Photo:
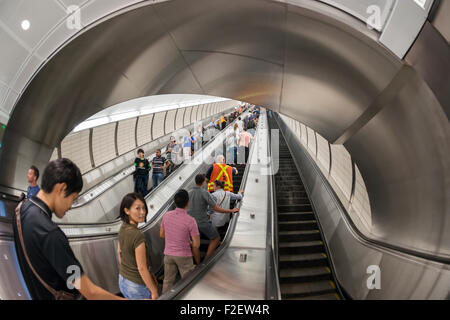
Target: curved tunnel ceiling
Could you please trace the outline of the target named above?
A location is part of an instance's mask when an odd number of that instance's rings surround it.
[[[0,185],[11,187],[20,186],[21,174],[33,163],[46,164],[53,149],[76,124],[108,106],[143,96],[174,93],[220,96],[264,106],[303,122],[332,142],[345,143],[365,180],[371,202],[374,230],[373,236],[397,245],[445,257],[450,255],[449,171],[450,139],[445,90],[429,87],[426,75],[422,78],[420,57],[416,60],[412,49],[410,66],[399,59],[378,43],[378,34],[367,29],[364,24],[337,10],[319,3],[312,7],[297,6],[279,2],[256,0],[234,2],[197,0],[194,6],[192,1],[169,1],[141,7],[108,20],[76,38],[51,59],[35,77],[16,106],[9,123],[0,157],[1,168]],[[445,64],[450,54],[444,53]]]

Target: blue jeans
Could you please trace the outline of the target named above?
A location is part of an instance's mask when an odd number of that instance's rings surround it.
[[[226,152],[226,163],[229,164],[227,163],[233,164],[237,162],[237,147],[235,146],[233,147],[227,147]]]
[[[119,287],[121,292],[125,298],[133,300],[146,299],[151,299],[151,294],[147,287],[144,285],[138,284],[131,281],[123,277],[119,273]]]
[[[163,174],[162,172],[160,173],[153,173],[152,176],[153,184],[153,188],[155,188],[162,182],[163,178]]]
[[[148,180],[148,175],[139,175],[136,177],[135,188],[135,192],[141,193],[144,198],[147,194]]]

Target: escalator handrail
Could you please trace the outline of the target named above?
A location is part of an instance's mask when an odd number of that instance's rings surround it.
[[[209,258],[205,260],[192,271],[184,278],[182,279],[158,299],[164,300],[171,300],[175,299],[191,288],[191,286],[195,284],[197,280],[201,279],[204,274],[208,272],[223,255],[230,244],[235,230],[240,212],[239,212],[232,215],[228,229],[221,244]],[[240,190],[245,190],[246,183],[248,179],[251,163],[247,163],[241,182]],[[255,143],[252,143],[250,149],[248,159],[251,159],[255,148],[254,147]],[[255,137],[255,141],[260,131],[261,130],[256,130]],[[242,199],[236,206],[240,208],[242,203]],[[259,129],[260,124],[258,124],[258,129]]]
[[[303,151],[313,164],[313,168],[316,174],[320,175],[324,182],[326,180],[325,187],[329,193],[333,195],[331,198],[341,210],[343,218],[351,231],[357,240],[367,246],[372,246],[380,250],[390,251],[394,254],[399,253],[411,256],[412,257],[448,265],[450,264],[450,257],[448,258],[427,253],[391,244],[384,241],[370,238],[363,234],[353,222],[349,214],[341,202],[323,174],[314,161],[311,156],[305,149],[303,145],[300,145]],[[306,184],[305,187],[309,195],[310,191]],[[298,173],[302,176],[301,172]]]
[[[278,246],[278,234],[277,203],[275,192],[275,175],[273,165],[273,160],[269,163],[270,167],[269,195],[270,203],[267,230],[267,237],[268,243],[266,247],[268,251],[267,258],[267,263],[268,267],[266,273],[266,299],[271,300],[281,300],[281,291],[279,283]],[[270,159],[273,159],[272,151],[272,139],[269,121],[269,115],[267,114],[268,139],[267,140],[268,146],[267,146]]]

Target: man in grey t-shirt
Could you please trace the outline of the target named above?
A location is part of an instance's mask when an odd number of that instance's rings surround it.
[[[212,207],[215,212],[224,213],[231,213],[238,212],[240,208],[228,209],[224,209],[219,207],[212,196],[205,188],[206,180],[205,175],[200,174],[195,177],[196,186],[189,191],[189,200],[190,204],[188,210],[187,209],[188,214],[195,218],[201,235],[208,238],[210,241],[205,258],[206,259],[213,253],[220,243],[220,236],[216,228],[214,228],[207,213],[208,211],[208,207]]]

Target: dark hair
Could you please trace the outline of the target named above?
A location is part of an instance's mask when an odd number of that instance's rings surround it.
[[[136,152],[139,154],[140,153],[144,153],[145,154],[144,150],[142,149],[140,149]]]
[[[187,191],[183,189],[179,189],[174,196],[174,201],[177,208],[182,208],[182,209],[186,208],[187,205],[189,201],[189,195]]]
[[[161,152],[161,149],[157,149],[156,152]]]
[[[42,183],[41,187],[45,193],[51,193],[55,185],[59,183],[66,183],[67,187],[65,195],[66,197],[76,192],[77,193],[81,192],[83,186],[83,182],[81,173],[79,168],[71,160],[64,158],[58,159],[51,162],[46,166],[42,179]]]
[[[37,167],[33,165],[29,168],[32,170],[33,170],[36,177],[36,182],[39,178],[39,171]]]
[[[242,118],[240,117],[237,119],[242,120]]]
[[[135,201],[138,200],[142,201],[144,205],[146,212],[146,217],[148,213],[148,208],[146,202],[140,193],[130,193],[128,194],[123,197],[120,207],[120,216],[121,220],[129,224],[129,215],[126,214],[125,209],[129,210]]]
[[[220,180],[216,180],[215,182],[214,180],[214,184],[215,184],[219,187],[223,189],[225,186],[225,182]]]
[[[195,181],[196,185],[201,185],[206,179],[205,175],[203,174],[198,174],[197,176],[196,174]]]

